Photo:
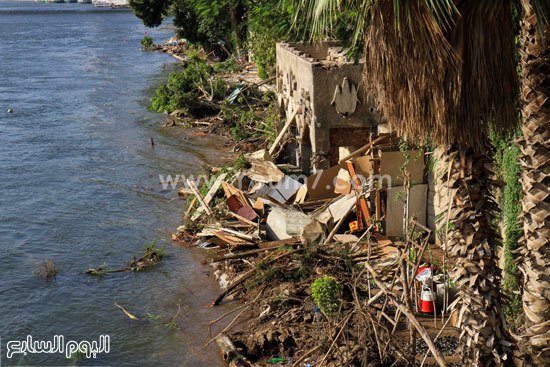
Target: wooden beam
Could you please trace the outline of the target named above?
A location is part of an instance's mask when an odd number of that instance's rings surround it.
[[[258,224],[243,217],[235,213],[230,210],[229,209],[228,214],[229,214],[234,217],[241,220],[246,223],[253,226],[258,227]]]
[[[221,183],[225,178],[227,175],[227,173],[221,173],[217,178],[206,195],[204,199],[205,204],[209,205],[210,202],[213,198],[221,185]],[[200,206],[196,211],[191,218],[193,221],[197,219],[204,210],[204,207]]]
[[[298,111],[298,107],[291,115],[280,132],[279,133],[269,150],[269,154],[271,155],[273,154],[280,143],[286,132],[294,121],[296,117]]]
[[[339,160],[339,164],[355,157],[365,152],[374,147],[377,143],[381,142],[387,138],[389,137],[389,135],[385,135],[379,137],[370,143],[355,151],[351,153],[347,156]]]
[[[352,162],[346,162],[347,168],[351,176],[353,183],[353,187],[355,191],[358,198],[360,204],[360,208],[363,215],[363,218],[367,227],[370,225],[371,215],[366,202],[364,196],[361,196],[361,183],[357,175],[354,167]]]
[[[197,189],[195,185],[192,180],[187,180],[187,183],[193,192],[195,196],[198,200],[201,205],[206,211],[209,215],[213,215],[213,211],[210,208],[204,201],[202,197]]]

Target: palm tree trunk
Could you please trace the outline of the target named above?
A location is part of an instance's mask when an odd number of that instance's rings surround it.
[[[455,265],[451,275],[458,289],[458,295],[453,307],[459,314],[457,327],[462,331],[460,336],[461,352],[465,365],[474,366],[500,365],[503,345],[499,341],[508,339],[500,301],[500,279],[496,261],[496,235],[492,222],[493,215],[497,207],[489,188],[491,161],[487,156],[470,150],[449,148],[439,150],[438,167],[438,179],[451,201],[448,221],[447,248]],[[439,225],[445,231],[447,219],[444,215]]]
[[[524,335],[527,349],[533,363],[538,366],[550,366],[550,157],[550,30],[548,25],[543,26],[544,38],[537,26],[537,20],[529,0],[522,0],[523,12],[521,36],[522,108],[522,125],[523,137],[517,140],[522,153],[520,159],[524,172],[522,177],[523,195],[522,205],[524,222],[525,242],[521,267],[524,277],[523,305],[526,318],[526,330]]]

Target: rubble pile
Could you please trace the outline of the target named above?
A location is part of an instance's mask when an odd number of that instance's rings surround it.
[[[298,168],[276,163],[272,156],[284,144],[286,131],[283,127],[269,150],[264,149],[245,155],[246,167],[220,169],[202,184],[188,180],[179,193],[189,203],[184,222],[173,235],[173,241],[209,249],[203,263],[213,266],[211,273],[218,281],[223,290],[210,306],[233,301],[240,304],[237,308],[210,324],[214,328],[232,317],[232,321],[211,340],[217,342],[231,366],[284,365],[309,366],[365,366],[435,364],[443,367],[457,360],[447,348],[458,334],[452,326],[455,316],[442,312],[450,302],[444,250],[431,243],[432,231],[426,227],[426,195],[424,155],[420,150],[399,150],[397,138],[389,134],[371,138],[368,144],[339,160],[337,165],[309,176],[302,174]],[[332,293],[313,294],[312,284],[319,279],[334,279]],[[314,301],[333,293],[330,310]]]

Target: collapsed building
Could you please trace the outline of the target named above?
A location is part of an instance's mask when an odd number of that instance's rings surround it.
[[[363,63],[346,59],[344,48],[338,41],[325,41],[313,44],[301,42],[281,42],[276,45],[277,64],[276,75],[278,99],[281,115],[286,117],[289,132],[293,137],[293,142],[289,144],[290,160],[306,174],[314,174],[318,172],[325,177],[320,189],[309,188],[309,197],[322,199],[335,194],[333,185],[342,169],[346,169],[344,162],[351,153],[390,131],[378,110],[376,97],[369,94],[363,84]],[[403,188],[402,165],[405,160],[394,139],[393,144],[383,146],[370,154],[371,159],[360,165],[358,173],[373,174],[388,174],[392,180],[391,187],[386,187],[381,197],[372,198],[376,218],[385,217],[388,235],[403,235],[401,229],[403,222],[402,200],[396,200]],[[408,166],[410,178],[409,217],[414,217],[434,231],[436,216],[445,210],[440,206],[443,201],[437,194],[431,174],[425,170],[424,157],[414,156],[414,162]]]
[[[296,152],[295,163],[306,173],[328,168],[336,164],[340,155],[344,155],[364,145],[370,134],[377,134],[377,127],[382,121],[376,110],[376,102],[366,94],[361,85],[363,64],[346,60],[341,44],[335,41],[326,41],[314,45],[303,43],[278,43],[276,48],[277,62],[277,89],[279,100],[279,106],[288,119],[295,119]]]

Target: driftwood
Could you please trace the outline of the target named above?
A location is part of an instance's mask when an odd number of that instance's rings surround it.
[[[84,271],[83,274],[98,275],[102,275],[130,271],[138,271],[147,268],[155,266],[159,263],[163,255],[154,248],[146,250],[143,256],[138,259],[137,260],[134,256],[129,265],[123,268],[107,270],[104,265],[102,265],[96,268],[91,268]]]
[[[134,320],[139,320],[136,316],[128,312],[125,308],[121,306],[116,302],[113,304],[120,309],[130,318]]]

